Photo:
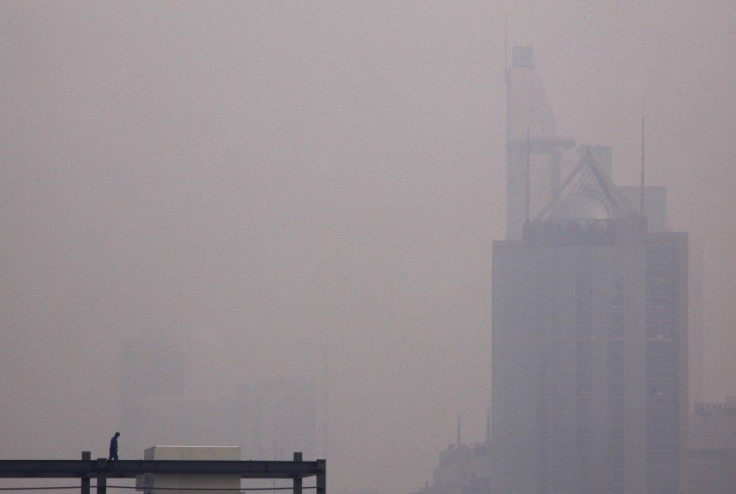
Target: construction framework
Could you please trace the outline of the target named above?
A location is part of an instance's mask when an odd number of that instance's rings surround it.
[[[127,460],[109,461],[103,457],[92,461],[90,452],[83,451],[81,460],[0,460],[0,478],[79,478],[81,482],[81,494],[90,494],[90,479],[97,478],[96,494],[106,494],[108,478],[133,478],[146,474],[160,474],[239,475],[241,479],[293,479],[293,494],[302,494],[302,479],[309,477],[316,477],[316,494],[326,494],[326,460],[302,461],[302,454],[298,452],[294,453],[294,461],[224,461],[172,460]]]

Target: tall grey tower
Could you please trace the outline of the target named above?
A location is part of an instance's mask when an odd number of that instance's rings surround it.
[[[512,53],[512,64],[507,73],[507,151],[506,174],[507,181],[506,214],[506,239],[520,239],[525,221],[536,214],[553,196],[560,184],[561,154],[574,145],[574,141],[557,137],[555,116],[546,95],[539,73],[534,64],[532,47],[514,47]]]
[[[668,494],[686,492],[687,338],[688,236],[684,233],[648,233],[646,222],[588,151],[547,206],[523,227],[522,237],[493,243],[492,379],[493,449],[493,492],[521,494]]]

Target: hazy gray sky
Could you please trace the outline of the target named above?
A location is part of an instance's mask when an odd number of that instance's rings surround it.
[[[438,451],[453,440],[456,414],[464,416],[464,439],[482,440],[490,391],[491,241],[504,236],[504,20],[507,15],[509,44],[531,44],[562,134],[584,143],[614,145],[614,180],[625,185],[638,183],[641,110],[647,115],[647,182],[669,187],[669,226],[700,239],[704,248],[707,399],[736,394],[736,280],[736,6],[731,2],[313,2],[1,2],[0,9],[0,458],[77,457],[83,449],[101,457],[119,418],[119,345],[126,336],[180,335],[197,374],[190,383],[192,396],[225,396],[250,377],[318,373],[320,352],[295,342],[330,338],[331,404],[330,489],[409,493],[430,479]],[[138,457],[142,452],[126,451],[124,430],[120,456]]]

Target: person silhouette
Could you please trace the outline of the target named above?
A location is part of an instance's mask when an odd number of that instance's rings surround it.
[[[118,460],[118,438],[121,434],[119,432],[115,432],[114,436],[110,439],[109,454],[108,461],[113,461]]]

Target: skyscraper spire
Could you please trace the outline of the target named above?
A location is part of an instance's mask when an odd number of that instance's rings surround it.
[[[641,141],[641,166],[640,189],[640,214],[645,217],[645,118],[642,114]]]
[[[525,223],[529,222],[531,215],[531,179],[530,175],[531,171],[530,166],[530,132],[528,124],[526,130],[526,156],[525,179],[525,198],[526,202],[525,207]]]
[[[504,36],[504,78],[506,86],[508,86],[509,79],[508,78],[508,64],[507,60],[508,50],[508,14],[506,11],[505,15]]]

